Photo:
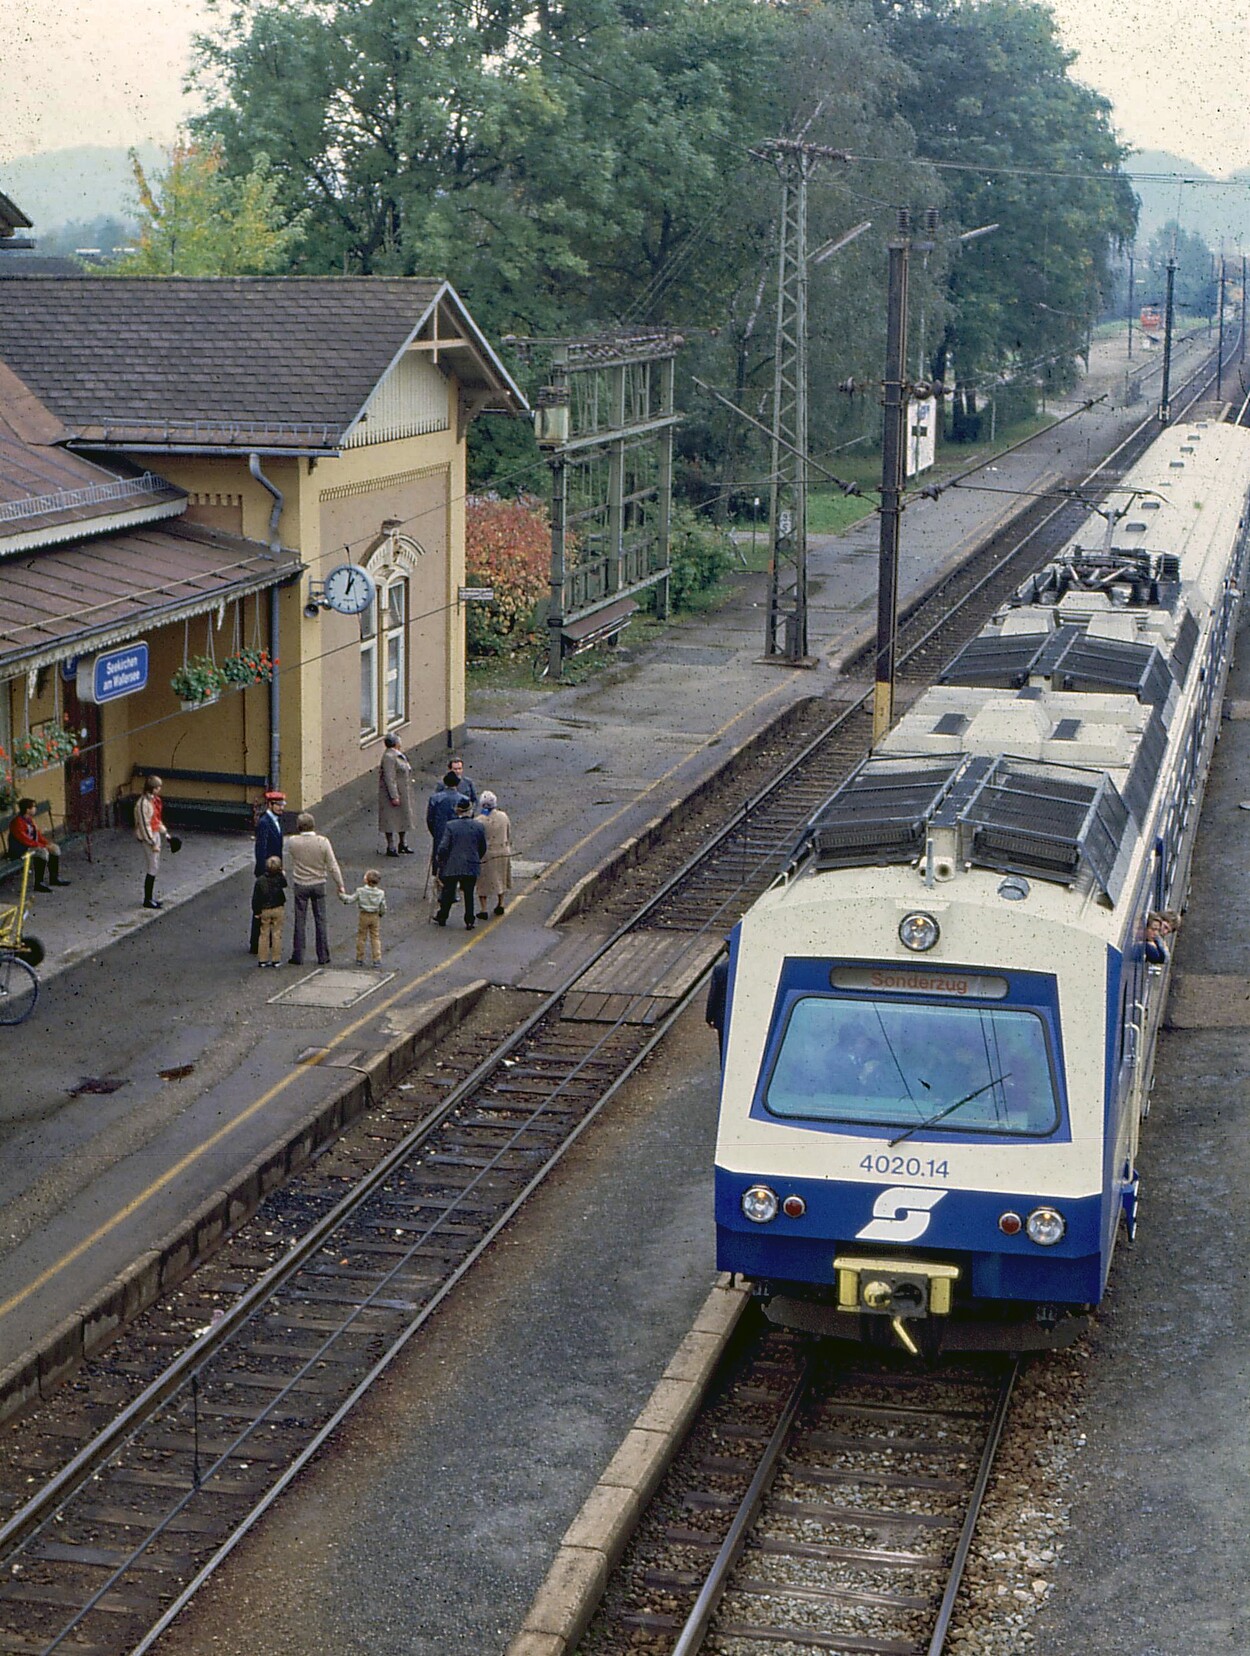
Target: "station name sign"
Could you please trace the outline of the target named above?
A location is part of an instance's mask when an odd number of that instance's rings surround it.
[[[140,641],[111,652],[80,659],[77,667],[76,688],[79,699],[87,703],[101,704],[124,697],[144,688],[148,680],[149,656],[147,642]]]
[[[831,984],[833,988],[890,993],[917,993],[954,998],[1004,999],[1008,992],[1008,980],[997,975],[956,971],[925,970],[907,967],[875,967],[865,968],[835,967],[831,973]]]

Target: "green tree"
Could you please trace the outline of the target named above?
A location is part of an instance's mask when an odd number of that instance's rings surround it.
[[[135,151],[129,152],[136,183],[138,228],[135,249],[110,266],[110,272],[131,275],[224,276],[271,273],[285,269],[303,233],[303,218],[299,213],[286,219],[278,200],[278,182],[265,155],[257,155],[246,172],[233,176],[225,170],[220,145],[187,141],[173,146],[166,172],[150,183]]]
[[[954,0],[878,0],[878,12],[892,47],[916,72],[900,104],[922,155],[944,165],[946,231],[997,223],[996,234],[968,246],[950,261],[946,325],[933,342],[932,372],[945,378],[952,359],[960,390],[956,406],[957,424],[975,430],[975,386],[979,377],[1003,372],[1058,387],[1071,382],[1075,361],[1110,283],[1111,248],[1133,236],[1137,205],[1121,163],[1125,153],[1115,139],[1107,101],[1069,76],[1073,56],[1060,45],[1050,10],[1026,0],[986,0],[974,5]]]

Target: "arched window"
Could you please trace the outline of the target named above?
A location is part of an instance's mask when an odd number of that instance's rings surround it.
[[[361,741],[366,742],[407,723],[409,701],[407,631],[410,619],[409,577],[424,549],[410,536],[386,532],[363,562],[375,583],[375,600],[360,618]]]

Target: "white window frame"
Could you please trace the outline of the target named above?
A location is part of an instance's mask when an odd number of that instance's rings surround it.
[[[410,706],[408,628],[412,624],[410,574],[416,567],[416,559],[425,555],[425,549],[409,536],[395,533],[386,534],[364,565],[374,581],[375,599],[361,618],[361,745],[377,740],[383,734],[400,728],[408,722]],[[402,616],[397,625],[392,619],[396,599]],[[365,683],[370,686],[370,700],[366,706]]]
[[[379,638],[379,687],[381,694],[380,704],[388,731],[401,727],[408,719],[407,653],[407,631],[409,583],[406,576],[396,576],[379,591],[379,614],[385,623]],[[399,618],[395,618],[396,606]]]

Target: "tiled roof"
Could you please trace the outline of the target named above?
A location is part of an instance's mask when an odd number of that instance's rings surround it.
[[[443,355],[464,385],[491,393],[491,405],[518,412],[525,402],[448,285],[428,278],[132,278],[94,277],[0,281],[0,355],[69,428],[75,441],[122,447],[204,448],[225,446],[312,452],[333,449],[419,326],[437,312],[448,312],[471,347]]]
[[[128,523],[150,521],[184,511],[185,493],[150,473],[139,474],[127,466],[107,468],[57,445],[62,428],[14,374],[0,362],[0,571],[5,554],[50,545]]]
[[[10,243],[0,240],[0,279],[14,279],[36,277],[53,277],[82,276],[82,265],[75,259],[61,256],[41,255],[33,251],[21,251],[22,243],[18,243],[16,248]]]
[[[228,600],[273,586],[303,568],[296,553],[272,553],[265,545],[180,521],[122,530],[60,549],[6,557],[0,567],[0,677],[132,639],[153,628],[212,610]]]

